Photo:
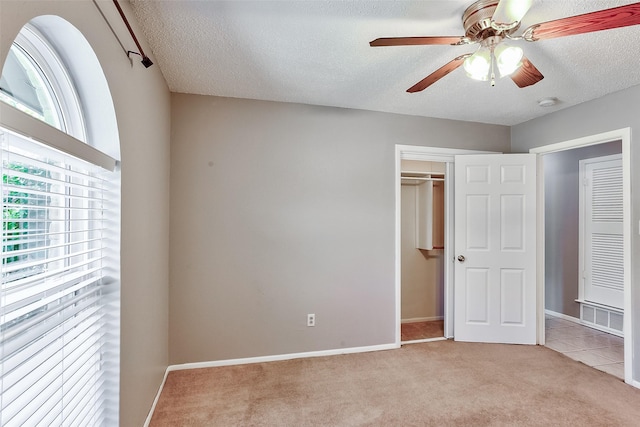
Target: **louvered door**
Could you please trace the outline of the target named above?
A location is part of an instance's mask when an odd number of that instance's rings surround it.
[[[622,309],[624,304],[624,293],[623,278],[624,274],[623,257],[623,187],[622,162],[620,154],[581,161],[584,191],[583,204],[583,227],[584,233],[583,260],[584,300]]]

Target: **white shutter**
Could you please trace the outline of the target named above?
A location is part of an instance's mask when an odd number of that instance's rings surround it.
[[[109,389],[113,382],[106,373],[117,363],[117,341],[117,329],[112,335],[111,297],[118,292],[117,280],[109,277],[108,256],[110,172],[47,147],[0,128],[2,163],[3,226],[2,275],[0,298],[0,426],[46,425],[83,426],[103,425],[116,409],[109,406],[109,399],[119,391]]]
[[[622,309],[624,293],[623,236],[623,188],[622,163],[619,155],[582,160],[586,190],[585,195],[585,233],[584,262],[585,274],[584,299],[591,302],[598,303]]]

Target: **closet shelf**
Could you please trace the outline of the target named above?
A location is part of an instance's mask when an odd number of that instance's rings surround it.
[[[411,185],[418,185],[428,181],[444,181],[444,173],[436,172],[410,171],[401,171],[401,183]]]

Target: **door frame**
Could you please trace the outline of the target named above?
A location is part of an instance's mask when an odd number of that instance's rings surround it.
[[[454,267],[453,258],[453,190],[454,186],[453,175],[453,166],[455,159],[455,155],[470,154],[501,154],[497,152],[433,147],[403,145],[395,144],[395,201],[396,205],[395,220],[395,298],[396,326],[395,343],[399,348],[401,344],[401,160],[411,160],[441,162],[446,164],[444,189],[445,195],[444,207],[445,211],[444,258],[445,262],[444,275],[444,332],[445,338],[453,338],[453,271]]]
[[[545,299],[544,295],[545,279],[544,273],[545,269],[545,244],[544,237],[545,233],[544,202],[544,154],[551,153],[616,141],[622,142],[623,192],[623,218],[624,312],[623,322],[624,338],[624,381],[639,388],[640,384],[635,384],[632,377],[633,369],[633,345],[632,300],[631,277],[631,234],[632,230],[631,221],[631,129],[627,127],[611,131],[534,148],[528,152],[538,154],[537,186],[538,190],[537,239],[538,244],[537,259],[538,273],[537,271],[538,344],[545,345]]]

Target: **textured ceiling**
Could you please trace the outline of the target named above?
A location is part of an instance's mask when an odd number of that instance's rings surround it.
[[[514,125],[557,110],[640,84],[640,25],[531,43],[522,41],[516,42],[546,78],[535,85],[521,90],[508,78],[498,80],[495,87],[468,78],[461,67],[420,93],[410,94],[405,90],[458,55],[475,51],[475,46],[433,46],[369,47],[368,42],[378,37],[464,35],[460,17],[472,1],[463,0],[437,1],[257,1],[131,0],[132,7],[152,50],[150,57],[162,71],[171,91],[179,92],[351,108],[506,125]],[[571,1],[535,0],[521,26],[522,30],[535,23],[622,5],[634,2],[611,0]],[[557,106],[541,108],[536,101],[546,97],[559,98]]]

